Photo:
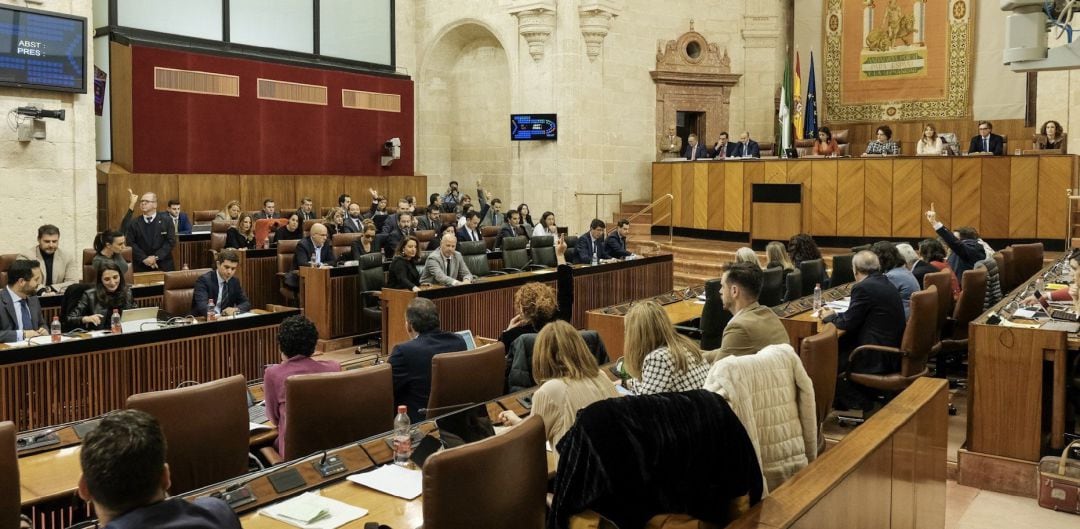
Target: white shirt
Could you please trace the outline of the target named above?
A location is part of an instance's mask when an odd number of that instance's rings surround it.
[[[533,236],[540,236],[551,235],[555,236],[557,233],[550,232],[543,226],[538,224],[534,227],[533,232]]]

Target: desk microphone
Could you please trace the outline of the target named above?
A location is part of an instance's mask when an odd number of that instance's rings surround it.
[[[474,401],[468,403],[431,408],[420,408],[417,413],[426,415],[430,412],[434,412],[436,414],[442,414],[457,411],[477,405]]]

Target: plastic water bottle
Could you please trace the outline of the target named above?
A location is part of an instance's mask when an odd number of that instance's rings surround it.
[[[50,326],[51,342],[54,343],[60,343],[62,336],[61,324],[58,316],[53,316],[53,318]]]
[[[1042,277],[1038,277],[1035,281],[1034,286],[1034,290],[1037,292],[1043,292],[1044,284]]]
[[[592,255],[591,264],[593,266],[595,266],[599,264],[598,256],[596,252],[595,251]]]
[[[407,465],[412,450],[411,441],[411,423],[408,415],[406,406],[400,404],[397,408],[397,414],[394,420],[394,432],[393,436],[394,456],[394,463],[403,466]]]
[[[816,313],[820,312],[822,305],[822,291],[819,282],[815,286],[813,293],[813,311]]]
[[[206,321],[213,321],[217,319],[217,314],[214,299],[208,300]]]
[[[118,309],[114,309],[111,316],[110,326],[112,334],[121,334],[122,330],[121,317]]]

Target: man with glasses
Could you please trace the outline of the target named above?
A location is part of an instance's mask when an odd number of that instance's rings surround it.
[[[987,121],[981,121],[978,126],[979,134],[972,138],[969,147],[968,154],[990,155],[999,156],[1004,155],[1004,137],[992,133],[992,124]]]
[[[143,194],[138,204],[141,215],[131,220],[128,225],[125,234],[127,243],[132,249],[134,272],[160,271],[174,271],[174,264],[171,254],[175,233],[173,229],[173,224],[160,216],[157,211],[157,197],[153,192]]]

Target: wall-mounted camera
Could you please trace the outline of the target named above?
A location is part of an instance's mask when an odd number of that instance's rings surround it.
[[[46,127],[44,119],[56,119],[64,122],[66,115],[66,110],[46,110],[33,104],[28,104],[9,111],[9,124],[17,133],[19,142],[29,142],[34,139],[42,140],[46,139]]]
[[[389,167],[394,160],[400,159],[401,153],[401,139],[396,137],[388,140],[384,143],[383,150],[383,154],[381,157],[381,165],[384,167]]]

